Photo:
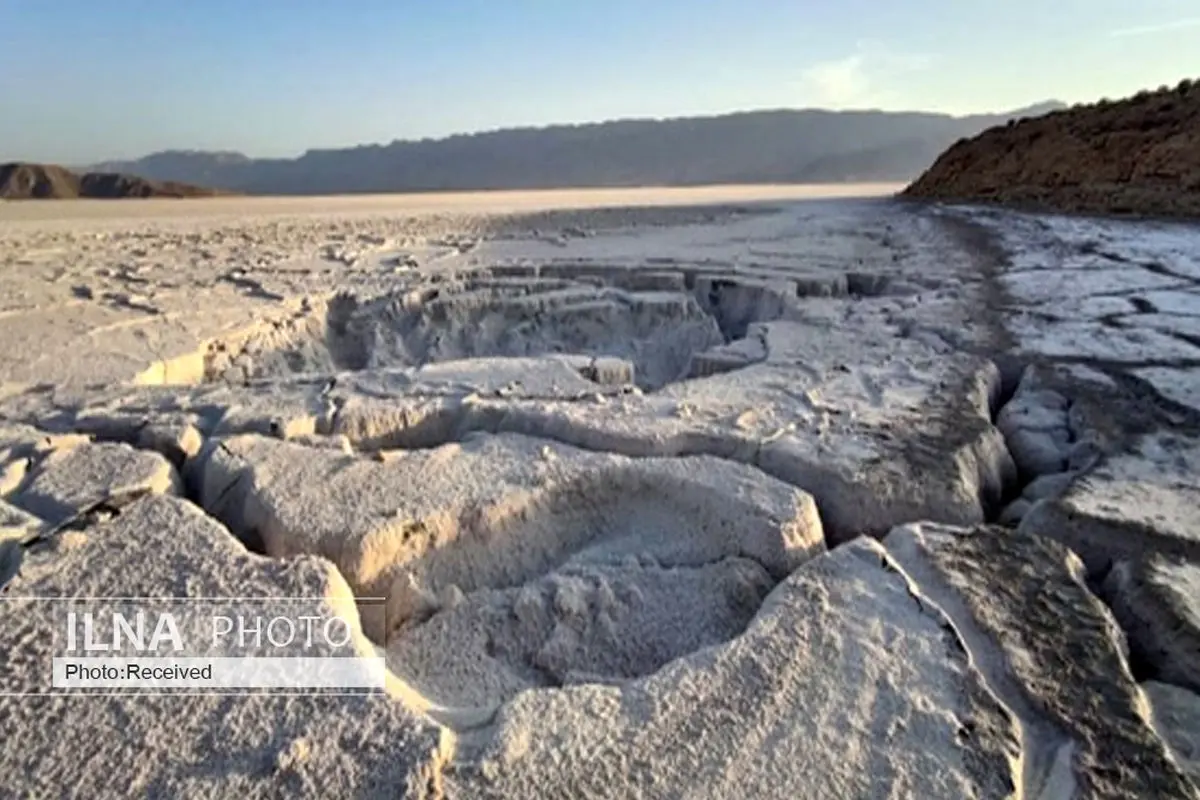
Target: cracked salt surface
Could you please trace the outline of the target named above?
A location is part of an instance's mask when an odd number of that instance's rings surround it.
[[[0,743],[0,764],[20,795],[158,791],[177,795],[487,797],[793,797],[1196,797],[1193,748],[1195,579],[1198,346],[1185,319],[1197,296],[1196,228],[915,206],[884,200],[809,200],[706,190],[671,197],[726,206],[551,210],[563,196],[511,197],[513,216],[426,197],[433,218],[363,200],[325,214],[298,201],[220,201],[206,217],[130,204],[129,219],[17,221],[3,231],[0,427],[4,539],[28,543],[9,594],[302,594],[352,616],[359,652],[385,655],[390,691],[368,700],[235,698],[186,704],[116,696],[0,702],[19,734]],[[52,622],[35,609],[0,604],[0,675],[19,688],[42,689],[38,637]],[[52,717],[95,744],[89,761],[41,722]],[[649,204],[638,192],[610,202]]]

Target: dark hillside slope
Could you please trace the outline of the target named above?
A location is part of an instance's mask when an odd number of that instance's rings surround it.
[[[90,198],[104,199],[170,197],[178,198],[212,196],[223,192],[176,182],[153,181],[131,175],[93,172],[79,174],[59,166],[22,163],[0,164],[0,199],[67,199]]]
[[[904,194],[909,197],[956,201],[989,202],[1028,207],[1069,211],[1200,217],[1200,85],[1186,80],[1177,87],[1141,93],[1130,99],[1081,106],[994,128],[952,146]]]

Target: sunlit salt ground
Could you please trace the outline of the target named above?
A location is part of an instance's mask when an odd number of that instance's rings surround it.
[[[19,795],[123,789],[182,796],[628,797],[1196,797],[1198,692],[1200,475],[1200,231],[1186,224],[1065,218],[900,203],[890,187],[772,187],[0,205],[0,521],[25,556],[9,596],[301,596],[353,619],[351,654],[384,654],[390,693],[358,698],[0,698],[0,716],[16,734],[0,740],[0,767]],[[0,677],[23,691],[45,691],[49,619],[36,603],[0,603]],[[350,612],[354,596],[387,599]]]
[[[1017,311],[1008,324],[1027,349],[1050,357],[1096,359],[1146,382],[1165,398],[1200,410],[1198,346],[1200,342],[1200,239],[1196,226],[1180,223],[1000,215],[977,211],[976,218],[1000,234],[1012,257],[1003,281]]]
[[[37,203],[7,202],[0,206],[0,218],[6,221],[129,220],[173,218],[201,219],[224,216],[241,217],[296,214],[311,215],[376,214],[424,215],[441,213],[494,214],[611,207],[648,207],[718,203],[885,196],[897,193],[903,184],[879,183],[849,184],[827,184],[723,186],[680,188],[584,189],[528,191],[502,191],[375,195],[239,197],[211,198],[181,202],[167,199],[133,200],[116,204],[100,200],[41,201]]]

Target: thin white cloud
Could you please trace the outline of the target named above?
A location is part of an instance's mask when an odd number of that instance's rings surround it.
[[[870,81],[864,70],[864,58],[860,53],[839,59],[816,63],[802,71],[802,78],[821,104],[837,106],[849,105],[859,101],[870,92]]]
[[[1155,24],[1131,27],[1110,31],[1109,36],[1113,38],[1121,38],[1151,35],[1185,29],[1200,27],[1200,17],[1191,17]]]
[[[853,54],[812,64],[801,72],[801,81],[812,102],[824,107],[835,108],[860,107],[884,101],[892,92],[897,77],[928,68],[934,61],[934,57],[923,54],[899,53],[873,43],[860,43]]]

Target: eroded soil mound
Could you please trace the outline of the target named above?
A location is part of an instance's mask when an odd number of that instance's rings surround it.
[[[980,201],[1071,211],[1182,216],[1200,215],[1200,85],[1188,80],[1174,88],[1142,93],[1120,102],[1103,101],[989,129],[973,139],[960,140],[940,157],[934,165],[902,194],[909,197],[966,201]]]

